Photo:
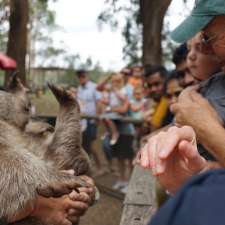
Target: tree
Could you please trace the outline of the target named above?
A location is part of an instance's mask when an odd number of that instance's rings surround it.
[[[7,48],[7,55],[11,57],[16,60],[17,64],[17,67],[20,73],[20,78],[23,83],[26,84],[26,64],[27,42],[27,31],[28,33],[27,27],[29,19],[29,5],[28,0],[10,0],[10,4],[9,29]],[[9,72],[6,73],[5,83],[5,85],[9,78]]]
[[[162,63],[162,49],[161,45],[162,37],[162,33],[164,18],[167,10],[171,2],[171,0],[140,0],[141,19],[143,26],[143,55],[142,59],[143,65],[160,64]]]
[[[106,6],[105,10],[100,14],[98,20],[104,23],[107,23],[114,27],[117,27],[119,23],[117,19],[118,13],[125,12],[126,21],[123,30],[123,36],[125,40],[125,45],[123,51],[125,59],[128,59],[128,64],[132,64],[137,63],[141,61],[143,65],[152,64],[160,64],[162,61],[162,49],[161,44],[162,38],[162,34],[164,19],[167,10],[172,0],[131,0],[124,5],[121,5],[121,0],[106,0],[105,2]]]

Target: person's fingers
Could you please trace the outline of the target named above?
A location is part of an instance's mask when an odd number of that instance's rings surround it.
[[[175,149],[180,139],[179,134],[180,129],[176,127],[173,127],[169,128],[167,133],[162,137],[160,141],[162,142],[162,143],[159,150],[159,158],[162,159],[166,159]]]
[[[93,193],[94,189],[94,187],[88,187],[90,188],[82,187],[77,189],[81,192],[84,192],[89,194]]]
[[[65,219],[59,223],[62,225],[72,225],[74,223],[70,221],[71,220]]]
[[[161,139],[162,144],[161,145],[159,151],[159,158],[162,159],[166,159],[171,153],[175,151],[177,146],[181,140],[186,140],[194,144],[196,143],[196,140],[194,131],[191,127],[187,126],[184,126],[180,128],[173,126],[174,127],[170,127],[166,133]]]
[[[82,212],[87,210],[89,206],[88,204],[80,201],[71,201],[68,203],[68,207],[72,209],[73,208],[80,212],[81,210]]]
[[[69,209],[68,214],[69,216],[73,216],[77,214],[77,210],[72,208],[73,209]]]
[[[178,103],[173,103],[175,104],[171,104],[170,109],[171,112],[176,115],[178,112],[180,108],[180,104]]]
[[[178,102],[182,102],[183,101],[187,102],[191,102],[193,101],[191,97],[191,93],[194,91],[195,92],[200,89],[198,88],[201,86],[197,85],[193,85],[193,86],[188,87],[184,89],[181,93],[178,98]]]
[[[192,100],[190,93],[192,92],[192,90],[189,86],[188,88],[184,89],[181,93],[178,98],[178,102],[180,103],[181,102],[189,103],[193,101]]]
[[[205,166],[206,165],[206,161],[198,152],[197,147],[190,143],[191,142],[185,141],[181,141],[179,144],[178,148],[180,153],[187,161],[189,168],[194,172],[198,172],[202,170]]]
[[[69,209],[68,213],[68,217],[70,218],[75,217],[79,217],[83,215],[84,215],[84,214],[87,210],[87,208],[81,208],[83,209],[78,208],[80,209]]]
[[[80,201],[88,203],[90,201],[90,197],[89,196],[86,192],[80,192],[79,194],[74,191],[69,194],[69,199],[73,201]]]
[[[154,174],[158,165],[157,166],[158,162],[158,136],[160,135],[156,135],[156,136],[151,138],[151,139],[148,143],[148,154],[149,162],[149,166],[152,170],[153,175]]]
[[[197,92],[193,90],[194,91],[191,91],[190,95],[193,101],[201,104],[207,104],[208,102],[202,95]]]
[[[158,158],[156,163],[156,167],[153,171],[152,169],[153,172],[151,173],[155,176],[159,176],[163,174],[166,170],[167,166],[167,160],[165,160]]]
[[[134,159],[132,163],[134,165],[139,165],[141,162],[141,151],[138,151],[135,158]]]
[[[140,165],[145,168],[149,168],[150,163],[149,160],[148,147],[148,143],[141,149],[140,156]]]
[[[68,216],[69,221],[73,224],[77,224],[77,223],[79,220],[79,216]]]

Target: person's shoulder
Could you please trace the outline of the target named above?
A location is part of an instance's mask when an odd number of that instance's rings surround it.
[[[205,97],[213,95],[213,96],[222,95],[220,94],[225,95],[225,91],[224,93],[225,87],[225,74],[224,72],[220,72],[211,76],[208,80],[204,81],[200,84],[200,93],[204,95]]]
[[[201,83],[200,86],[209,86],[213,85],[218,84],[221,82],[225,82],[225,72],[221,71],[219,72],[214,74],[206,80]]]

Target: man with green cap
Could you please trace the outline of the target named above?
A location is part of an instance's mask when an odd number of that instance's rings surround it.
[[[197,33],[201,31],[202,39],[201,49],[204,54],[214,54],[222,61],[225,67],[225,0],[196,0],[194,8],[190,16],[173,31],[171,35],[172,39],[179,42],[185,41],[193,37]],[[217,122],[213,121],[213,117],[210,112],[214,111],[213,110],[210,104],[195,91],[189,89],[183,96],[178,103],[173,105],[170,109],[175,113],[177,122],[182,125],[188,125],[193,127],[197,135],[199,141],[204,144],[207,150],[214,155],[221,164],[221,165],[225,166],[225,149],[221,149],[220,145],[217,144],[220,143],[219,137],[221,133],[225,136],[224,128]],[[224,87],[224,73],[220,78],[221,83]],[[216,124],[219,129],[212,132],[212,129]],[[218,92],[216,85],[213,88],[214,93]],[[205,118],[203,121],[203,114],[204,113]],[[219,103],[224,106],[223,102]],[[224,92],[224,88],[220,89]],[[194,95],[198,97],[190,97]],[[225,93],[220,93],[224,95]]]
[[[153,170],[153,175],[157,176],[160,182],[171,192],[175,193],[184,182],[193,175],[210,168],[214,168],[221,165],[225,167],[225,131],[217,114],[208,101],[199,94],[195,89],[191,88],[184,91],[180,97],[178,103],[172,106],[172,110],[176,115],[176,121],[181,125],[190,125],[183,127],[172,127],[167,132],[163,132],[151,138],[146,146],[141,152],[139,161],[142,166]],[[171,35],[172,39],[179,42],[184,42],[191,38],[202,30],[202,42],[201,47],[204,52],[217,55],[225,63],[225,0],[199,0],[195,2],[195,6],[191,14]],[[203,144],[206,149],[210,151],[215,158],[217,158],[220,164],[208,162],[198,154],[196,143],[196,134],[198,139]],[[221,104],[225,105],[225,99]]]

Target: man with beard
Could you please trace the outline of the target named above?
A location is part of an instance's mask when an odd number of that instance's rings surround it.
[[[164,95],[164,87],[165,81],[167,77],[167,71],[163,66],[157,65],[153,65],[155,66],[151,66],[145,70],[145,80],[147,88],[148,97],[150,97],[153,101],[152,106],[149,107],[149,113],[147,112],[145,117],[148,122],[149,122],[151,126],[151,130],[154,130],[166,125],[166,119],[169,111],[168,110],[168,104],[167,100]]]

